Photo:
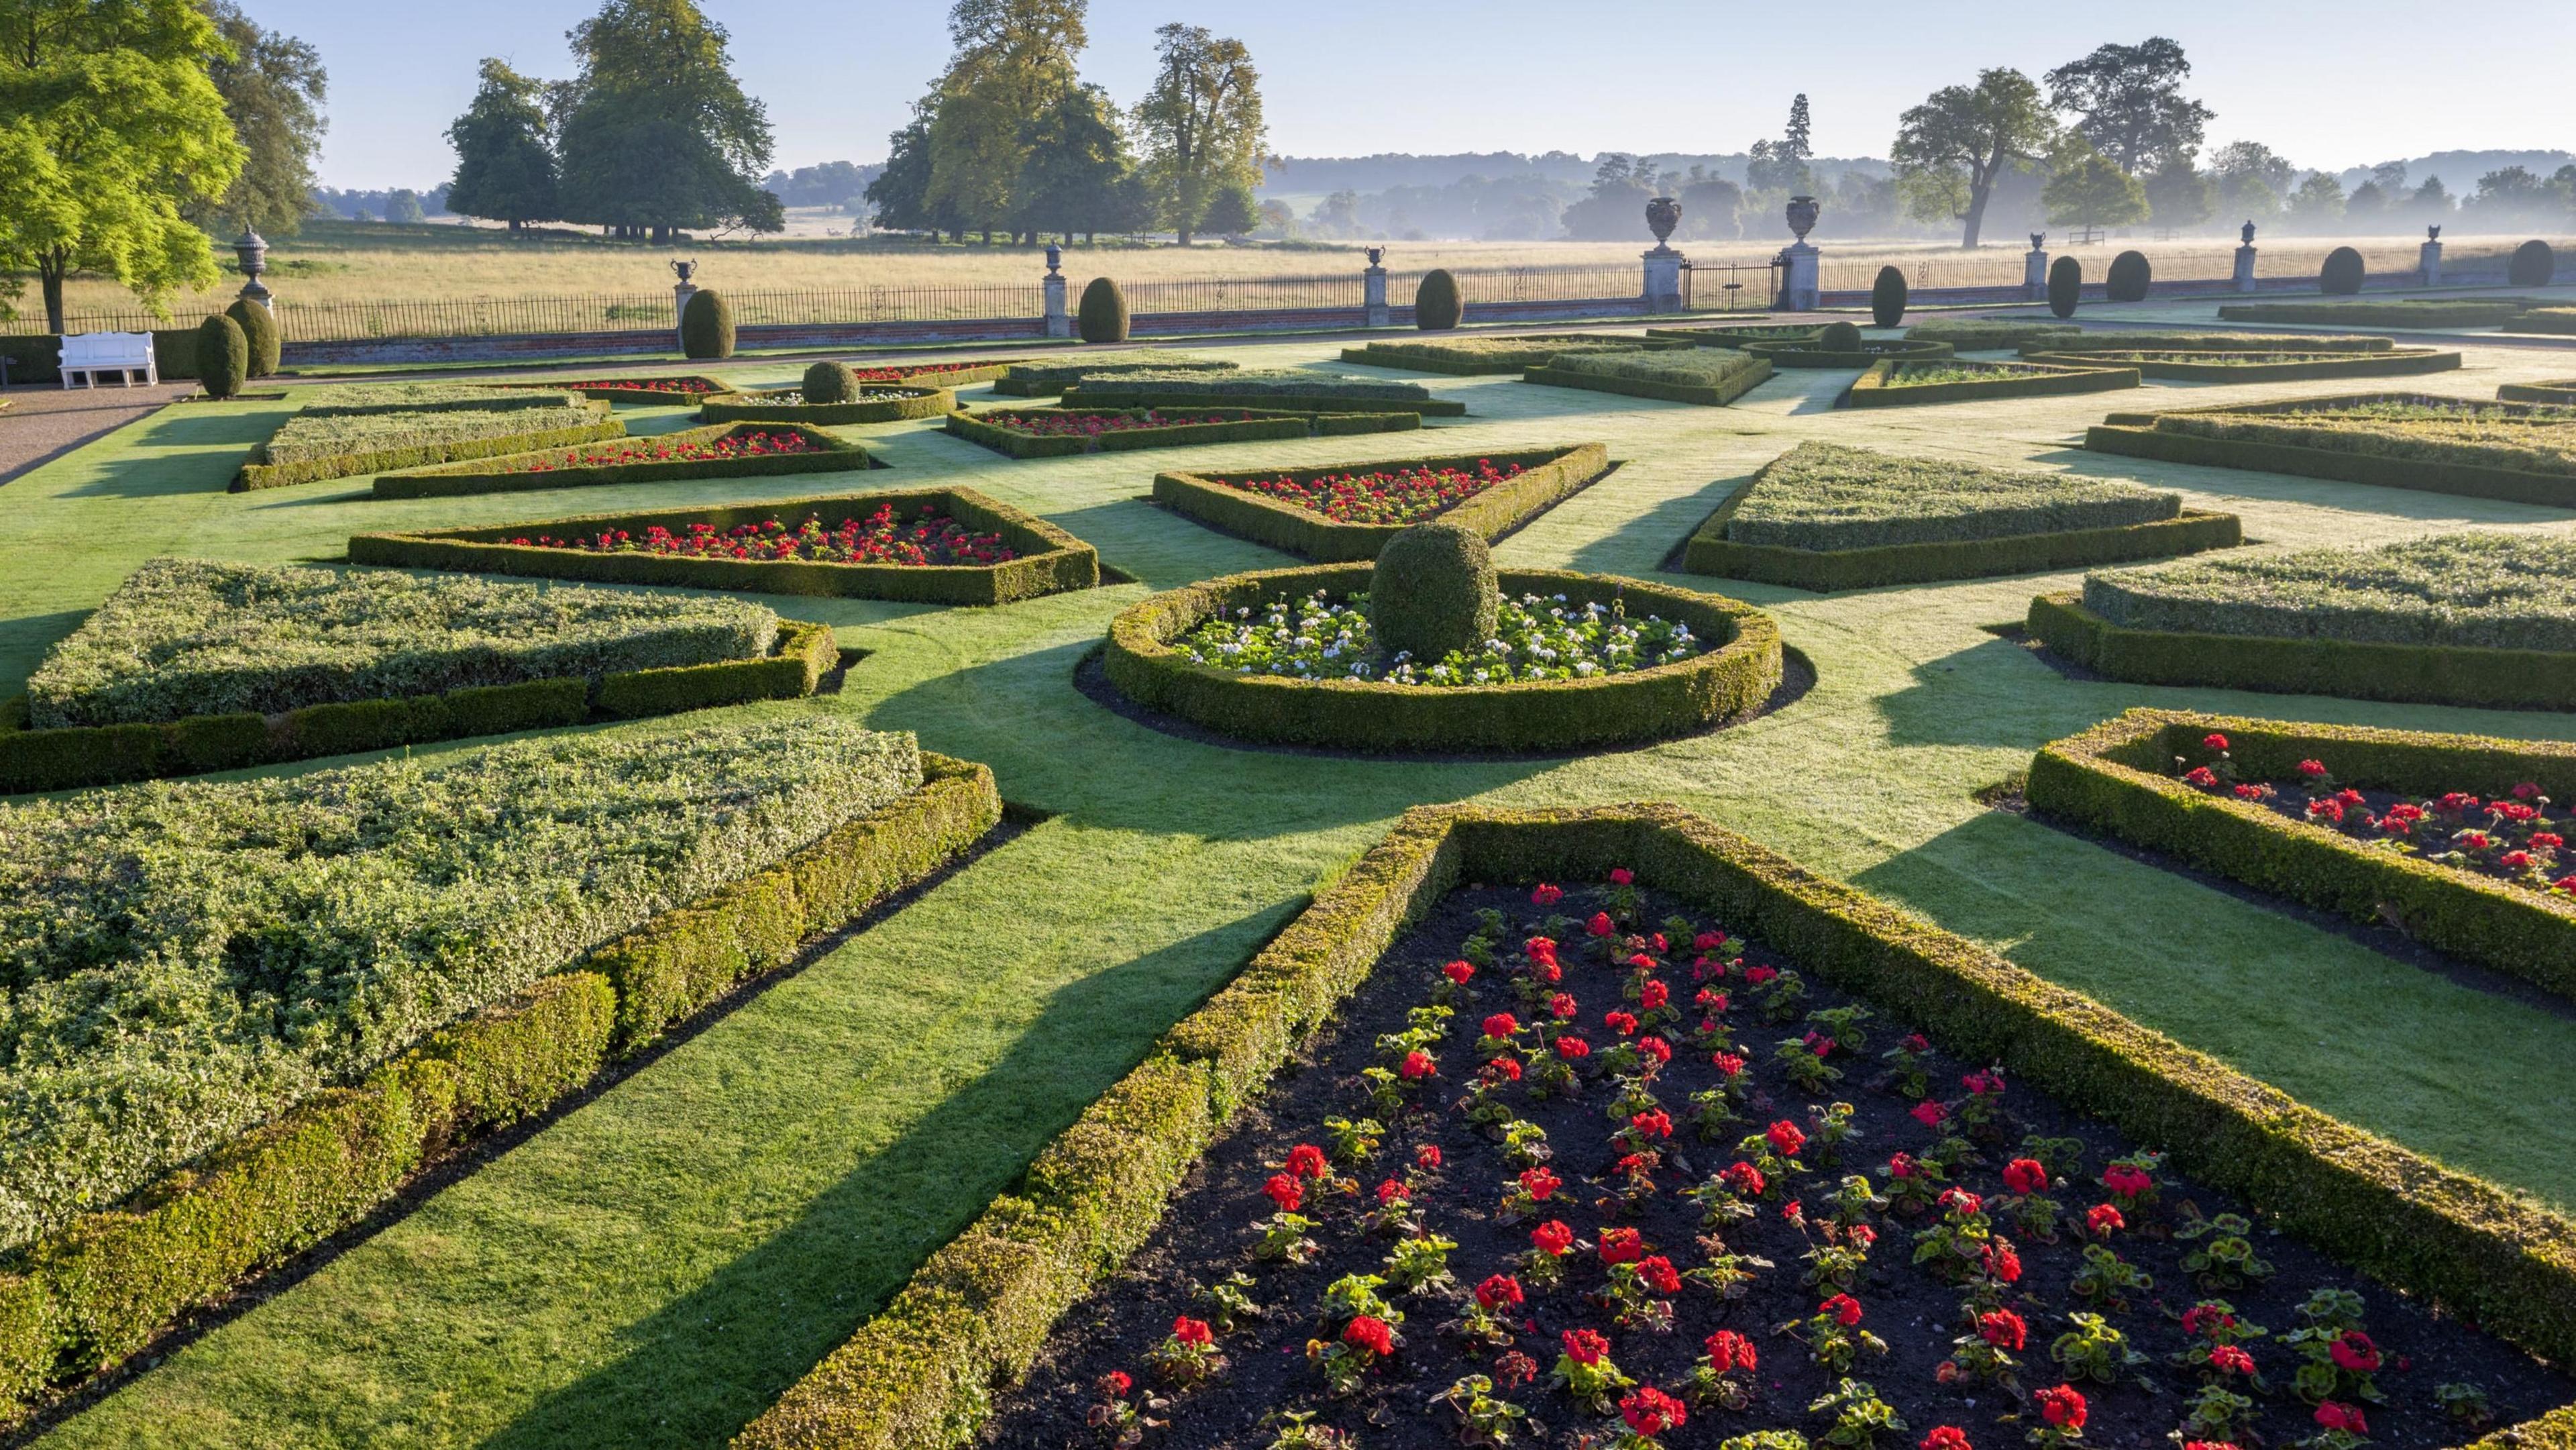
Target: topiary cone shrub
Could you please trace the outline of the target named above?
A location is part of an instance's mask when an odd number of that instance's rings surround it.
[[[691,359],[719,359],[732,357],[736,344],[736,331],[729,304],[716,292],[701,290],[691,296],[682,311],[680,332],[684,355]]]
[[[2113,260],[2106,275],[2106,293],[2108,300],[2115,302],[2136,302],[2146,299],[2152,278],[2151,262],[2142,252],[2134,250],[2120,252]]]
[[[200,384],[207,396],[220,399],[233,397],[239,390],[249,369],[249,343],[243,328],[229,316],[215,315],[207,318],[197,331],[196,365]]]
[[[806,402],[816,404],[842,403],[856,401],[860,388],[856,374],[848,365],[835,361],[822,361],[810,365],[803,375],[802,394]]]
[[[1418,286],[1415,301],[1415,318],[1418,329],[1428,331],[1453,329],[1460,325],[1464,312],[1463,296],[1453,275],[1446,269],[1435,269],[1425,274]]]
[[[1083,342],[1095,344],[1125,342],[1129,336],[1130,316],[1122,293],[1112,279],[1097,277],[1087,284],[1080,299],[1077,312],[1077,332]]]
[[[2365,264],[2361,253],[2349,246],[2335,248],[2326,258],[2320,271],[2320,289],[2325,294],[2352,295],[2361,291],[2365,272]]]
[[[1824,327],[1819,333],[1816,346],[1821,352],[1855,352],[1862,348],[1865,341],[1857,326],[1847,321],[1836,321]]]
[[[2080,297],[2082,282],[2082,269],[2076,258],[2062,255],[2052,263],[2047,278],[2047,298],[2051,313],[2060,318],[2070,318],[2075,313]]]
[[[2521,244],[2511,256],[2508,269],[2508,284],[2518,287],[2546,286],[2553,279],[2555,267],[2554,251],[2546,241],[2534,239]]]
[[[279,368],[282,348],[282,333],[274,314],[265,306],[246,298],[237,298],[225,312],[243,330],[248,348],[247,378],[259,378],[274,375]]]
[[[1873,282],[1871,304],[1874,323],[1881,328],[1893,328],[1901,323],[1909,298],[1909,290],[1901,269],[1891,265],[1880,268]]]
[[[1479,534],[1461,525],[1434,521],[1405,529],[1386,544],[1375,563],[1370,585],[1368,614],[1379,648],[1390,659],[1402,653],[1426,665],[1491,638],[1498,622],[1499,585],[1488,542]]]

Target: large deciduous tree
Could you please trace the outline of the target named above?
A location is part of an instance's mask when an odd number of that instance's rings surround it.
[[[1216,37],[1205,28],[1172,22],[1157,30],[1158,68],[1150,90],[1133,112],[1147,158],[1144,170],[1164,221],[1186,245],[1216,194],[1228,185],[1256,186],[1261,179],[1268,146],[1257,73],[1241,41]]]
[[[2079,141],[2072,154],[2061,156],[2040,196],[2052,224],[2113,228],[2147,218],[2150,206],[2140,181]]]
[[[866,188],[865,199],[874,208],[876,225],[896,230],[930,230],[935,236],[940,228],[928,203],[931,178],[930,133],[934,99],[916,101],[912,118],[888,136],[889,154],[883,170]]]
[[[2189,157],[2175,156],[2166,160],[2142,179],[2142,186],[2150,208],[2150,218],[2157,227],[2178,230],[2197,225],[2213,215],[2214,193],[2208,177],[2195,168]]]
[[[2177,158],[2188,160],[2199,148],[2212,113],[2204,104],[2181,93],[2181,83],[2192,71],[2181,45],[2167,38],[2152,37],[2137,45],[2104,44],[2087,56],[2045,73],[2051,103],[2056,109],[2081,115],[2075,126],[2090,145],[2122,171],[2136,176]]]
[[[1076,232],[1088,235],[1125,226],[1132,220],[1120,194],[1132,171],[1115,104],[1098,86],[1083,86],[1068,91],[1043,113],[1027,135],[1029,150],[1014,187],[1016,224],[1033,233],[1043,231],[1062,233],[1069,242]]]
[[[480,85],[468,108],[445,132],[458,157],[458,168],[447,190],[447,209],[462,215],[504,221],[514,233],[531,221],[553,219],[561,214],[555,156],[550,145],[544,83],[515,71],[503,60],[488,57],[481,64]]]
[[[1957,219],[1963,223],[1962,247],[1975,248],[1996,179],[2008,170],[2026,170],[2049,149],[2057,131],[2036,84],[2016,69],[1996,68],[1982,71],[1975,86],[1956,85],[1944,88],[1903,113],[1891,156],[1911,212],[1923,220]]]
[[[784,227],[780,202],[757,184],[771,162],[772,135],[764,105],[745,94],[732,72],[724,28],[707,19],[693,0],[608,0],[599,13],[567,33],[583,72],[559,94],[560,194],[564,218],[667,239],[675,228],[721,226],[760,231]]]
[[[1018,186],[1047,115],[1077,87],[1076,57],[1086,43],[1087,0],[957,0],[950,14],[952,61],[935,89],[929,134],[930,178],[925,200],[932,211],[985,230],[1009,222],[1015,234],[1035,232],[1016,223]]]
[[[1812,154],[1810,102],[1803,92],[1794,97],[1784,134],[1780,139],[1755,141],[1748,158],[1747,185],[1756,190],[1806,192],[1815,186],[1809,163]]]
[[[327,93],[327,73],[315,48],[304,41],[262,28],[228,0],[219,0],[208,11],[229,54],[218,53],[208,69],[246,155],[243,170],[220,198],[191,205],[186,214],[202,225],[253,229],[274,237],[293,236],[314,206],[313,164],[326,124],[321,109]]]
[[[243,170],[244,152],[208,68],[214,60],[231,58],[209,15],[191,0],[7,0],[0,4],[0,272],[35,272],[51,330],[64,331],[63,281],[75,270],[105,273],[160,311],[172,289],[210,287],[218,276],[207,235],[183,216],[183,208],[224,195]],[[0,294],[0,308],[14,299],[15,290]]]

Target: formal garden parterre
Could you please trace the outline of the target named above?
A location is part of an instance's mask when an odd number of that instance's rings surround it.
[[[2400,298],[2365,301],[2268,302],[2225,304],[2218,308],[2219,319],[2227,321],[2365,328],[2478,329],[2503,327],[2535,304],[2531,298]]]
[[[1154,501],[1207,526],[1322,563],[1370,560],[1405,526],[1435,518],[1473,529],[1490,541],[1500,537],[1600,478],[1611,467],[1606,448],[1597,442],[1559,448],[1374,461],[1322,469],[1261,469],[1212,473],[1168,471],[1155,476]]]
[[[381,499],[416,499],[679,479],[738,478],[866,470],[885,466],[869,450],[809,426],[790,423],[734,422],[610,442],[544,449],[379,475],[372,482],[372,496]]]
[[[1342,362],[1397,369],[1467,376],[1522,373],[1531,368],[1545,367],[1558,357],[1599,353],[1625,353],[1686,348],[1690,343],[1616,335],[1579,333],[1448,338],[1438,341],[1402,342],[1374,342],[1341,351]]]
[[[1213,443],[1414,430],[1423,426],[1419,413],[1323,413],[1212,406],[1179,409],[993,408],[978,412],[961,410],[946,415],[946,432],[1013,458],[1058,458],[1087,453],[1185,446]]]
[[[850,397],[818,402],[806,390],[795,388],[730,392],[701,401],[696,418],[705,423],[760,422],[800,424],[815,426],[844,426],[939,417],[957,409],[953,391],[946,388],[863,383]]]
[[[1944,358],[1926,361],[1890,359],[1871,364],[1836,401],[1838,406],[1859,407],[1920,405],[2120,390],[2140,386],[2141,374],[2137,368],[2086,359],[2067,365]]]
[[[2113,415],[2085,432],[2085,447],[2096,451],[2169,461],[2297,474],[2381,486],[2576,507],[2576,409],[2507,401],[2488,402],[2415,393],[2366,393]]]
[[[1011,396],[1042,396],[1059,394],[1088,377],[1109,377],[1138,372],[1166,375],[1178,373],[1208,375],[1232,372],[1240,365],[1230,360],[1197,358],[1184,354],[1142,349],[1094,353],[1082,350],[1065,357],[1025,361],[1006,365],[993,385],[994,393]]]
[[[232,484],[234,491],[258,490],[466,459],[477,459],[624,437],[625,427],[605,403],[525,405],[516,398],[496,408],[466,410],[438,403],[348,414],[298,415],[287,420],[240,468]]]
[[[2274,350],[2230,349],[2195,349],[2188,345],[2169,350],[2025,351],[2023,356],[2031,362],[2130,368],[2149,378],[2180,381],[2301,381],[2342,377],[2414,375],[2454,370],[2462,366],[2460,353],[2415,348],[2368,351],[2303,350],[2294,345]]]
[[[1771,361],[1739,350],[1696,348],[1685,352],[1618,352],[1565,354],[1523,371],[1523,382],[1710,406],[1730,404],[1774,375]]]
[[[1235,405],[1272,410],[1344,413],[1367,412],[1410,412],[1426,417],[1457,417],[1468,411],[1462,401],[1437,398],[1420,384],[1289,369],[1241,369],[1223,372],[1124,371],[1081,379],[1067,386],[1060,401],[1064,407],[1143,408],[1186,408]]]

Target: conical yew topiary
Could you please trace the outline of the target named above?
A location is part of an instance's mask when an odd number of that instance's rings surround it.
[[[1415,318],[1419,330],[1447,330],[1457,328],[1463,319],[1463,297],[1455,277],[1446,268],[1433,270],[1425,274],[1418,286],[1415,302]]]
[[[1123,343],[1129,338],[1130,316],[1122,293],[1111,279],[1099,277],[1091,280],[1082,293],[1077,310],[1077,332],[1083,343]]]
[[[211,398],[229,398],[238,393],[249,369],[249,349],[247,337],[240,325],[229,317],[221,314],[207,317],[197,332],[196,367],[201,388]]]
[[[2133,249],[2121,252],[2112,261],[2106,275],[2105,291],[2108,300],[2116,302],[2133,302],[2145,300],[2152,278],[2152,269],[2149,259],[2141,252]]]
[[[237,298],[224,312],[243,329],[248,348],[248,379],[275,375],[280,363],[282,348],[282,334],[275,316],[268,307],[246,298]]]
[[[1498,619],[1498,581],[1489,545],[1482,535],[1460,525],[1435,521],[1406,528],[1383,547],[1371,577],[1368,613],[1378,646],[1389,659],[1406,654],[1418,665],[1431,665],[1453,651],[1474,648],[1493,636]]]
[[[1882,267],[1874,280],[1871,298],[1873,321],[1879,328],[1894,328],[1900,324],[1909,301],[1909,289],[1902,271],[1891,265]]]
[[[691,296],[682,309],[680,330],[684,356],[693,359],[722,359],[734,355],[736,340],[735,326],[728,303],[716,292],[700,290]]]
[[[2082,270],[2079,262],[2073,257],[2061,256],[2052,263],[2047,276],[2047,298],[2051,313],[2060,318],[2071,318],[2075,312],[2081,296]]]
[[[2335,248],[2326,258],[2320,270],[2320,289],[2324,294],[2353,295],[2361,290],[2365,275],[2365,262],[2361,253],[2351,246]]]

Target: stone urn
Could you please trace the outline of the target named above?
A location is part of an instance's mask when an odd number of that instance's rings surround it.
[[[1656,196],[1646,204],[1645,219],[1656,240],[1658,253],[1669,250],[1667,245],[1669,238],[1681,220],[1682,210],[1677,200],[1669,196]]]
[[[1786,206],[1786,220],[1802,246],[1807,235],[1817,223],[1820,215],[1820,204],[1814,196],[1800,195],[1791,197]]]

